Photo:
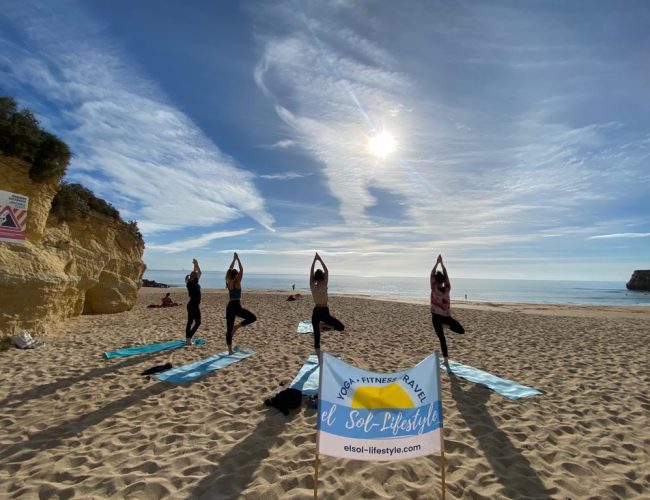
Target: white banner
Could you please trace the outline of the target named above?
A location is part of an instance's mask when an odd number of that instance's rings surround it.
[[[19,243],[24,243],[25,237],[25,231],[29,197],[5,191],[0,191],[0,241]]]
[[[331,456],[359,460],[400,460],[428,455],[442,450],[442,409],[439,390],[439,361],[434,353],[411,369],[391,374],[384,374],[366,371],[348,364],[324,352],[319,395],[318,428],[318,453]]]

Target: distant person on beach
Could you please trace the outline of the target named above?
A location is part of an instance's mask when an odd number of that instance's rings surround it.
[[[161,299],[161,307],[168,307],[177,306],[180,304],[175,303],[171,298],[169,293],[167,293],[166,296]]]
[[[187,305],[188,317],[186,329],[186,345],[192,345],[192,338],[198,329],[201,323],[201,314],[200,310],[201,294],[201,288],[199,284],[199,280],[201,275],[201,271],[197,260],[193,258],[193,263],[194,269],[185,279],[190,300]]]
[[[343,331],[345,327],[339,320],[331,316],[327,303],[328,303],[328,268],[320,257],[317,252],[311,265],[310,276],[310,287],[315,304],[312,314],[312,323],[314,334],[314,347],[320,363],[321,359],[320,342],[320,328],[321,322],[325,324],[328,329],[334,329],[338,331]],[[315,270],[316,262],[319,261],[323,269]]]
[[[448,358],[448,351],[444,333],[443,324],[447,324],[452,331],[456,333],[463,334],[465,331],[461,324],[451,317],[450,310],[450,281],[441,255],[438,255],[436,262],[431,272],[430,278],[432,323],[440,342],[445,366],[448,373],[451,373]],[[442,272],[437,270],[438,265],[441,266]]]
[[[161,304],[152,304],[146,307],[151,308],[163,308],[175,306],[176,306],[180,305],[176,303],[171,299],[170,294],[170,293],[167,293],[166,296],[161,299]]]
[[[256,321],[256,315],[241,306],[241,283],[243,276],[243,267],[237,253],[235,252],[232,261],[226,274],[226,286],[229,291],[229,301],[226,310],[227,329],[226,338],[229,355],[233,354],[232,344],[232,340],[235,333],[239,328],[246,326]],[[237,316],[243,319],[239,324],[235,325],[235,320]],[[235,263],[238,264],[239,270],[234,269]]]
[[[292,291],[295,291],[295,284],[292,284]]]

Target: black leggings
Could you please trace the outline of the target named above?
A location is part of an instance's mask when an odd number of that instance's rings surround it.
[[[232,345],[232,333],[236,317],[241,317],[243,320],[240,326],[246,326],[256,321],[256,316],[251,312],[243,308],[239,300],[231,300],[228,304],[226,309],[227,329],[226,337],[227,345]]]
[[[432,321],[434,329],[440,341],[443,357],[448,357],[448,351],[443,328],[443,324],[447,324],[452,331],[459,334],[463,334],[465,331],[461,324],[450,316],[444,316],[432,313]]]
[[[342,331],[346,328],[339,320],[330,315],[329,308],[327,307],[320,307],[316,306],[313,310],[312,315],[312,324],[314,332],[314,345],[316,349],[320,349],[320,322],[330,325],[337,331]]]
[[[187,324],[186,329],[186,339],[190,340],[196,332],[201,324],[201,315],[199,303],[188,302],[187,306],[188,316]],[[192,322],[194,324],[192,327]]]

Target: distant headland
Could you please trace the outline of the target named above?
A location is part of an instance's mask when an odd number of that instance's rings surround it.
[[[632,275],[626,286],[629,290],[640,291],[650,291],[650,270],[635,270]]]
[[[145,287],[164,288],[168,288],[171,286],[163,283],[159,283],[154,280],[142,279],[142,286]]]

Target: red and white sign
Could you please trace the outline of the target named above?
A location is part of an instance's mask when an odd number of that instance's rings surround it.
[[[25,239],[25,232],[29,198],[27,196],[0,190],[0,241],[18,243],[24,243]]]

